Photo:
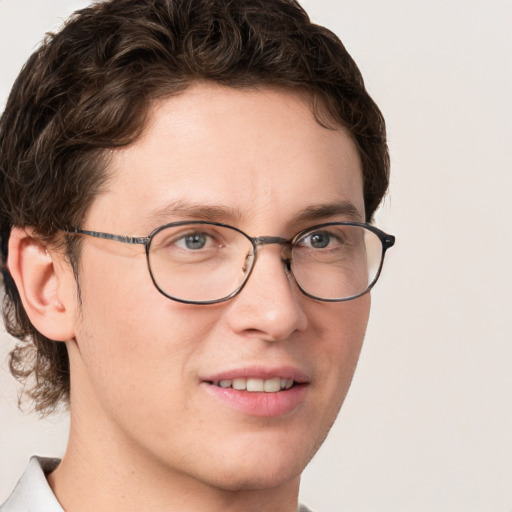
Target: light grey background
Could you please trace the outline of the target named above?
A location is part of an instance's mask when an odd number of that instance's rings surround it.
[[[308,0],[303,3],[317,22],[327,25],[339,35],[360,66],[370,91],[387,118],[393,170],[391,192],[377,218],[377,224],[397,235],[397,244],[389,256],[382,281],[373,292],[373,313],[355,382],[330,437],[304,474],[301,498],[316,511],[443,512],[512,512],[512,239],[511,218],[512,172],[512,2],[508,0],[433,0],[428,2],[407,0]],[[16,386],[6,372],[5,358],[12,340],[0,333],[0,502],[8,494],[31,454],[62,455],[66,439],[66,417],[41,421],[16,411]],[[0,104],[3,104],[17,72],[46,30],[54,29],[75,8],[87,2],[61,0],[0,0]]]

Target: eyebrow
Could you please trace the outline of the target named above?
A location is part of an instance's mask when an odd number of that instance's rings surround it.
[[[179,217],[183,219],[200,220],[215,222],[231,223],[237,225],[243,217],[241,210],[237,208],[231,208],[226,206],[198,204],[180,201],[175,201],[164,207],[153,211],[149,213],[145,219],[151,226],[168,223],[174,217]],[[333,217],[342,217],[346,220],[351,221],[363,221],[363,216],[356,206],[348,201],[338,201],[324,204],[311,205],[294,215],[291,221],[294,223],[299,223],[326,220]]]
[[[162,208],[150,212],[146,219],[150,224],[167,223],[171,217],[180,217],[185,219],[211,221],[216,222],[224,221],[237,222],[242,218],[241,212],[237,209],[230,208],[225,206],[215,205],[210,205],[198,204],[180,201],[175,201]]]
[[[306,208],[297,215],[293,220],[300,222],[322,220],[332,217],[341,216],[350,221],[363,221],[363,216],[362,214],[355,205],[348,201],[340,201],[331,203],[310,206]]]

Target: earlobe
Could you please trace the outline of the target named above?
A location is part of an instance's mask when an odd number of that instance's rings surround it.
[[[26,312],[35,328],[47,338],[58,341],[67,341],[73,339],[74,333],[75,308],[71,298],[75,295],[65,288],[73,287],[74,280],[68,276],[72,272],[64,268],[63,256],[55,250],[50,248],[35,235],[33,228],[13,228],[9,240],[7,266],[17,288]]]

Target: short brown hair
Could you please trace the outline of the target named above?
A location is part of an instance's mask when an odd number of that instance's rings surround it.
[[[388,187],[389,161],[383,116],[366,91],[358,68],[338,38],[326,28],[311,23],[306,13],[295,0],[111,0],[92,5],[72,15],[59,33],[47,36],[40,48],[29,58],[13,87],[0,123],[0,238],[5,289],[4,316],[8,331],[20,340],[11,354],[10,365],[13,375],[21,381],[33,376],[35,382],[29,393],[38,412],[47,413],[69,400],[69,364],[65,345],[46,338],[33,327],[21,303],[18,292],[6,268],[7,242],[12,226],[33,226],[43,239],[51,242],[63,228],[80,226],[95,196],[100,192],[107,175],[106,149],[130,144],[142,133],[150,103],[155,99],[180,94],[194,81],[205,80],[239,88],[264,86],[299,89],[308,93],[332,121],[348,128],[356,143],[362,160],[365,204],[367,220],[371,219]]]

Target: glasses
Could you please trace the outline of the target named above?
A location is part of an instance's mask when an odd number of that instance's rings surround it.
[[[237,295],[248,281],[255,264],[259,248],[265,245],[278,244],[282,246],[281,256],[287,271],[291,274],[302,293],[313,299],[329,302],[336,302],[352,300],[366,293],[375,285],[381,272],[386,251],[395,244],[395,237],[365,223],[345,222],[324,223],[301,231],[291,239],[267,236],[251,237],[236,227],[216,222],[185,221],[166,224],[153,230],[147,237],[131,237],[72,228],[67,233],[85,235],[124,243],[144,245],[150,275],[157,289],[165,296],[176,301],[189,304],[211,304],[226,301]]]

